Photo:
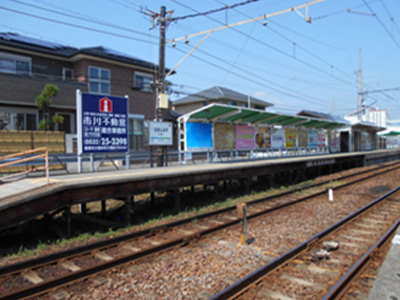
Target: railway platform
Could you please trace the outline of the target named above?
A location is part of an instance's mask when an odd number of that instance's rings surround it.
[[[310,176],[310,172],[314,177],[347,169],[400,159],[400,149],[344,153],[322,155],[278,158],[205,164],[199,165],[182,165],[159,168],[146,168],[138,170],[126,170],[84,173],[50,176],[50,184],[48,185],[45,178],[32,177],[0,185],[0,228],[5,229],[22,223],[37,217],[51,213],[64,211],[68,219],[71,205],[82,204],[93,201],[106,201],[106,199],[117,199],[125,201],[124,223],[129,223],[130,217],[130,204],[134,196],[139,194],[169,191],[173,191],[175,196],[175,208],[178,212],[180,208],[179,188],[199,185],[212,185],[217,186],[221,182],[237,180],[242,183],[244,191],[250,192],[249,187],[254,178],[261,178],[267,185],[273,183],[275,174],[284,174],[288,184],[299,182]]]
[[[392,244],[390,249],[383,264],[380,269],[379,273],[371,291],[368,298],[369,300],[384,299],[400,299],[400,226],[397,230],[396,234],[392,240]]]

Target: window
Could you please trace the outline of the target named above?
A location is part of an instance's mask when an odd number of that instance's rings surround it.
[[[204,101],[203,104],[203,106],[206,106],[210,103],[208,101]]]
[[[109,95],[111,91],[110,84],[110,70],[91,66],[89,66],[89,92],[92,93],[101,94],[105,94]]]
[[[237,102],[235,101],[228,101],[228,105],[231,106],[237,106]]]
[[[0,111],[0,129],[7,130],[37,130],[38,117],[36,113],[24,112],[20,112],[11,110],[9,111]]]
[[[63,81],[70,81],[74,79],[74,73],[72,69],[68,68],[63,68],[62,73],[63,71]]]
[[[134,87],[138,88],[142,91],[150,92],[152,91],[151,84],[153,80],[153,76],[150,74],[136,72],[134,76]]]
[[[28,57],[26,57],[0,52],[0,72],[13,74],[30,75],[31,71],[31,59]]]
[[[129,144],[130,142],[129,148],[131,151],[134,150],[140,150],[144,149],[144,116],[142,115],[129,115]]]

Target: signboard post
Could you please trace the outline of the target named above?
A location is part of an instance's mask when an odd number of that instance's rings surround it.
[[[76,97],[77,107],[78,156],[78,172],[82,172],[82,153],[99,153],[122,152],[129,152],[128,121],[128,97],[120,97],[83,93],[77,89]]]

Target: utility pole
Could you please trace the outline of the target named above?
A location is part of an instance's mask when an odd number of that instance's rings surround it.
[[[362,73],[362,50],[360,47],[359,54],[359,61],[360,67],[359,65],[358,80],[358,120],[361,121],[361,117],[363,104],[363,92]]]
[[[159,102],[159,96],[165,92],[165,81],[164,83],[165,77],[165,54],[166,32],[166,7],[162,5],[159,19],[160,27],[159,50],[159,69],[157,81],[157,105],[156,103],[157,111],[157,121],[162,121],[163,117],[162,109]]]
[[[156,91],[156,95],[157,121],[162,123],[163,119],[163,110],[160,99],[163,94],[164,96],[165,88],[165,58],[166,24],[166,7],[162,5],[159,20],[160,26],[159,49],[159,68],[157,82],[156,87],[157,87]],[[161,148],[157,149],[157,166],[162,167],[164,164],[165,146],[161,146]]]

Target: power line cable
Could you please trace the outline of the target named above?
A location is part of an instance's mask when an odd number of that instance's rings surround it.
[[[339,78],[309,63],[305,61],[295,57],[293,57],[293,55],[287,53],[277,48],[272,46],[261,40],[250,36],[249,38],[285,56],[295,60],[309,67],[310,68],[315,70],[326,75],[344,83],[348,85],[354,86],[354,83],[351,83],[341,78]],[[170,0],[173,2],[184,7],[193,11],[197,11],[192,8],[176,0]],[[228,28],[244,36],[248,36],[247,34],[235,28]],[[220,21],[215,19],[208,16],[205,16],[208,18],[218,23],[224,25]]]
[[[147,40],[136,38],[129,36],[111,32],[80,25],[66,22],[45,17],[32,14],[0,6],[0,10],[1,9],[15,13],[39,19],[68,26],[77,28],[91,31],[109,35],[112,36],[136,41],[145,43],[150,44],[158,45],[158,42],[152,42]]]
[[[391,21],[399,34],[400,34],[400,32],[399,28],[395,22],[394,18],[393,18],[383,0],[380,0],[380,1],[386,12],[389,16]]]
[[[309,96],[305,96],[306,98],[299,97],[298,95],[292,94],[276,88],[270,86],[263,83],[247,77],[241,74],[231,71],[230,73],[238,77],[246,80],[253,83],[269,89],[284,95],[301,100],[307,102],[312,102],[310,103],[321,105],[321,103],[319,99],[315,100],[319,102],[310,101],[310,98],[314,98]],[[225,71],[229,71],[228,69],[215,64],[209,61],[192,54],[193,57],[205,63]],[[213,56],[212,54],[207,53],[201,49],[197,49],[201,52],[220,61],[221,61],[221,58]],[[251,74],[255,77],[259,79],[259,76],[253,74],[247,70],[240,70],[242,71],[246,74]],[[266,81],[275,85],[280,86],[270,81],[264,79],[264,81]],[[173,48],[181,52],[185,53],[184,51],[177,48]],[[285,88],[285,90],[290,90],[286,88]],[[296,93],[299,94],[301,93]]]
[[[363,2],[367,7],[380,24],[388,35],[389,35],[399,49],[400,51],[400,46],[399,44],[394,37],[389,31],[377,15],[372,9],[369,5],[365,0],[362,0]]]
[[[51,5],[52,6],[58,10],[54,10],[47,8],[24,2],[19,0],[9,0],[9,1],[38,9],[72,18],[89,22],[117,29],[122,30],[152,38],[157,39],[158,39],[158,37],[145,33],[135,30],[124,27],[110,23],[105,23],[104,21],[100,21],[89,17],[88,16],[84,16],[76,12],[66,13],[60,12],[60,10],[64,10],[65,11],[62,7]],[[42,1],[36,1],[42,3],[46,5],[48,4]]]
[[[277,31],[272,28],[269,25],[267,28],[285,40],[291,43],[292,44],[294,44],[299,48],[311,56],[323,63],[327,65],[333,69],[334,67],[334,65],[326,61],[320,57],[308,50],[304,47],[296,43]],[[354,79],[354,77],[341,70],[337,68],[334,69],[345,75]],[[240,14],[248,18],[252,18],[245,13],[235,10],[236,11]],[[217,0],[215,0],[216,2],[221,3],[221,1]]]
[[[233,9],[237,7],[242,6],[259,1],[260,0],[249,0],[247,1],[246,1],[238,3],[231,5],[226,5],[223,7],[216,9],[211,10],[206,12],[198,12],[195,14],[188,15],[180,17],[172,18],[171,17],[171,22],[176,22],[180,20],[184,20],[188,18],[190,18],[202,16],[207,16],[207,15],[223,11],[229,9]]]

